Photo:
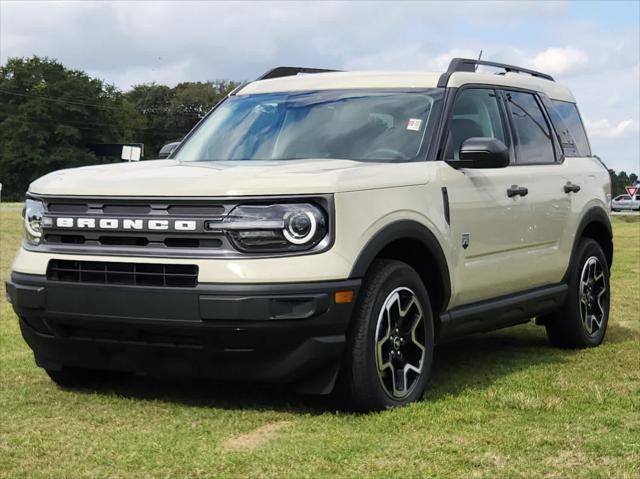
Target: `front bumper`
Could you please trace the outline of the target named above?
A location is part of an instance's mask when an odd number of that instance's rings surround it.
[[[237,285],[201,284],[192,288],[101,285],[51,281],[40,275],[14,273],[6,284],[8,297],[20,319],[22,335],[34,352],[37,364],[50,370],[65,366],[107,370],[203,376],[224,380],[239,380],[263,382],[298,383],[300,389],[307,392],[327,392],[332,387],[342,354],[353,303],[335,304],[335,291],[353,290],[355,299],[360,285],[359,280],[285,284]]]

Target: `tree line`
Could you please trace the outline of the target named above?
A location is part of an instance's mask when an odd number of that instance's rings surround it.
[[[116,143],[144,143],[144,159],[156,158],[159,150],[167,142],[179,140],[221,99],[240,83],[226,80],[203,82],[184,82],[172,87],[153,83],[137,85],[124,92],[79,70],[71,69],[52,59],[35,56],[29,58],[10,58],[0,69],[0,180],[3,200],[21,200],[31,181],[54,170],[92,164],[121,161],[118,157],[97,156],[88,145]]]
[[[88,145],[116,143],[144,143],[144,159],[155,158],[160,148],[167,142],[179,140],[220,100],[238,86],[239,82],[224,80],[204,82],[184,82],[172,87],[153,83],[137,85],[124,92],[79,70],[68,68],[53,59],[35,56],[28,58],[10,58],[0,69],[0,182],[3,186],[2,200],[21,200],[31,181],[54,170],[92,164],[120,161],[118,157],[97,156]],[[638,182],[638,175],[610,170],[613,196],[625,193],[624,186]]]
[[[638,175],[634,173],[628,174],[624,171],[621,171],[617,173],[614,170],[608,169],[611,181],[612,197],[616,198],[615,197],[622,194],[626,194],[625,186],[632,186],[638,184]]]

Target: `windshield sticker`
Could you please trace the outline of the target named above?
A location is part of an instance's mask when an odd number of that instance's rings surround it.
[[[420,131],[422,120],[420,119],[410,118],[407,125],[406,129],[408,130],[415,131]]]

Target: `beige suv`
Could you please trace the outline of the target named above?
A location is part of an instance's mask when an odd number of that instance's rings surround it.
[[[572,93],[547,75],[515,66],[455,58],[445,73],[336,72],[301,68],[278,68],[241,87],[220,102],[164,160],[88,167],[54,172],[34,182],[27,193],[24,215],[25,235],[6,288],[36,362],[60,385],[71,386],[99,379],[104,371],[187,374],[224,380],[290,383],[303,393],[340,393],[351,407],[366,411],[401,405],[420,399],[427,384],[436,343],[459,335],[519,324],[536,317],[555,346],[579,348],[600,345],[607,326],[610,296],[609,275],[613,252],[609,214],[610,188],[608,171],[592,154]]]

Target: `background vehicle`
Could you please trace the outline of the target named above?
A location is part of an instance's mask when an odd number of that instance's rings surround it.
[[[16,258],[7,291],[37,361],[59,385],[77,384],[94,376],[92,370],[167,371],[226,379],[295,383],[300,392],[323,393],[339,390],[353,408],[368,410],[403,405],[421,398],[429,378],[435,343],[460,335],[523,323],[534,317],[546,327],[551,344],[562,347],[595,347],[604,339],[609,313],[609,269],[614,258],[608,207],[610,188],[608,171],[592,154],[572,93],[547,75],[515,66],[455,58],[446,73],[371,73],[280,67],[229,94],[164,160],[66,170],[47,175],[31,184],[25,206],[25,240]],[[476,73],[477,65],[498,68],[502,74]]]
[[[627,194],[623,194],[618,196],[612,200],[611,204],[611,208],[613,211],[632,210],[640,210],[640,194],[635,195],[633,199]]]

